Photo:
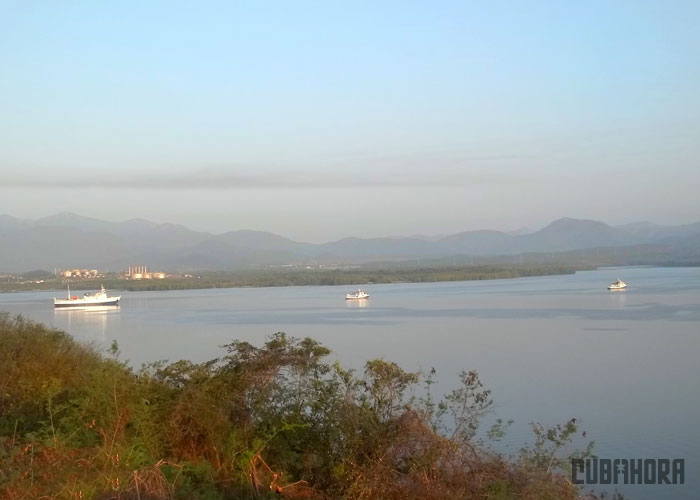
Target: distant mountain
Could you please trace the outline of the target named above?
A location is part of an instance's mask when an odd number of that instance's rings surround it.
[[[632,243],[631,239],[623,232],[619,231],[608,225],[598,221],[562,218],[553,222],[544,228],[536,232],[516,237],[516,245],[518,252],[552,252],[565,251],[586,248],[620,246]]]
[[[15,229],[32,226],[34,223],[34,221],[26,220],[13,217],[6,215],[0,215],[0,231]]]
[[[67,227],[22,226],[11,228],[4,226],[0,230],[0,269],[7,271],[25,271],[42,268],[51,269],[57,266],[68,268],[94,268],[103,266],[108,262],[118,259],[128,251],[120,238],[112,234],[82,231]]]
[[[182,226],[139,220],[120,222],[108,222],[67,213],[60,214],[32,221],[18,219],[8,216],[0,216],[0,269],[11,271],[45,268],[94,268],[118,270],[133,264],[143,264],[144,260],[136,260],[137,256],[167,253],[178,253],[210,237],[209,234],[192,231]]]
[[[120,222],[110,222],[69,213],[61,213],[32,221],[0,214],[0,272],[17,272],[41,269],[93,268],[117,271],[132,265],[143,265],[168,271],[185,270],[228,270],[272,265],[328,263],[339,264],[358,264],[376,262],[397,262],[421,259],[450,262],[464,262],[473,257],[517,256],[522,254],[569,252],[590,249],[620,248],[624,255],[643,256],[665,254],[670,258],[688,261],[700,257],[700,223],[672,226],[665,226],[644,222],[614,227],[598,221],[567,218],[559,219],[537,231],[508,233],[490,230],[468,231],[437,238],[421,237],[347,238],[321,244],[297,242],[269,232],[241,230],[218,234],[194,231],[177,224],[161,224],[142,219],[136,219]]]
[[[402,260],[445,255],[444,249],[433,242],[415,238],[373,238],[369,239],[355,238],[345,238],[334,242],[318,245],[312,250],[316,257],[334,260],[350,261],[387,260]]]
[[[649,221],[638,221],[640,222],[630,223],[621,225],[613,226],[616,228],[628,232],[643,231],[649,229],[664,227],[653,223]]]
[[[511,253],[517,248],[517,236],[498,231],[484,230],[468,231],[445,237],[439,242],[451,249],[454,253],[474,255],[481,255]]]
[[[700,233],[700,222],[696,223],[673,226],[667,226],[655,224],[648,222],[642,222],[638,223],[628,224],[614,227],[618,230],[628,235],[637,241],[652,241],[659,242],[668,241],[673,239],[690,237]]]
[[[63,227],[83,231],[108,231],[119,225],[119,223],[110,222],[82,216],[68,212],[64,212],[42,218],[36,220],[33,225],[37,227]]]
[[[311,245],[298,243],[273,233],[247,230],[238,230],[210,237],[193,246],[189,262],[193,265],[197,259],[202,259],[202,266],[192,266],[192,268],[221,269],[226,269],[264,265],[281,265],[291,262],[297,262],[304,259],[304,249]],[[180,265],[184,264],[187,261],[180,261]],[[216,268],[212,266],[216,263]]]
[[[246,230],[238,230],[221,234],[213,237],[218,241],[237,248],[245,248],[261,250],[290,251],[299,251],[308,244],[303,243],[299,243],[273,233],[260,231]]]
[[[160,224],[143,219],[133,219],[121,222],[109,222],[65,212],[56,215],[39,219],[35,223],[35,227],[60,227],[69,228],[83,232],[96,233],[107,233],[124,239],[128,246],[142,251],[163,250],[192,246],[211,237],[209,233],[193,231],[181,225],[169,224]]]
[[[515,254],[530,252],[558,252],[586,248],[617,246],[629,244],[632,240],[628,235],[598,221],[563,218],[555,221],[539,231],[522,234],[511,234],[502,232],[485,230],[464,232],[444,238],[440,241],[456,252],[474,255]]]

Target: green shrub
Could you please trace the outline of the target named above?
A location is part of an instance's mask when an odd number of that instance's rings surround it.
[[[296,339],[277,332],[260,347],[238,341],[227,344],[223,357],[199,364],[186,361],[150,364],[137,372],[118,359],[118,346],[113,345],[108,356],[76,342],[66,334],[20,318],[0,314],[0,499],[21,500],[42,497],[61,500],[90,498],[132,500],[258,498],[279,495],[289,498],[403,499],[512,498],[575,498],[576,492],[561,474],[566,461],[559,455],[572,432],[573,422],[547,430],[537,426],[535,448],[523,452],[522,461],[509,461],[478,446],[473,439],[481,417],[493,403],[476,372],[461,372],[458,388],[436,403],[429,392],[434,374],[410,373],[389,360],[369,360],[362,375],[325,361],[331,351],[311,339]],[[429,391],[422,397],[413,396],[422,383]]]

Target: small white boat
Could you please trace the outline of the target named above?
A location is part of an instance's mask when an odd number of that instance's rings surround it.
[[[54,298],[54,308],[77,308],[84,307],[107,306],[118,306],[119,301],[121,296],[108,296],[105,288],[101,285],[101,290],[93,294],[85,293],[83,297],[71,296],[70,293],[70,288],[68,288],[68,299],[62,299]]]
[[[612,283],[608,286],[608,290],[622,290],[626,288],[627,284],[618,278],[617,281],[616,281]]]
[[[345,300],[356,300],[365,299],[369,298],[369,294],[360,288],[357,292],[349,294],[346,294]]]

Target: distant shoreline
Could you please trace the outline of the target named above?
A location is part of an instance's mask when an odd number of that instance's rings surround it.
[[[201,273],[196,276],[184,278],[169,278],[161,280],[144,280],[132,281],[114,278],[89,279],[69,282],[59,278],[38,283],[0,283],[0,292],[6,293],[34,291],[65,291],[68,285],[75,290],[92,290],[103,285],[109,290],[130,291],[154,291],[223,288],[262,288],[266,287],[362,285],[400,283],[414,283],[508,279],[524,277],[573,274],[579,271],[596,269],[597,266],[535,265],[484,266],[425,267],[421,268],[395,269],[309,270],[284,271],[268,270],[241,271],[237,272]]]
[[[700,267],[699,263],[658,263],[623,266],[533,264],[519,265],[491,265],[406,268],[382,268],[342,270],[296,270],[292,271],[270,270],[254,270],[219,272],[204,272],[189,278],[168,278],[160,280],[137,280],[132,281],[110,277],[67,282],[59,278],[38,283],[0,283],[0,293],[18,293],[32,291],[50,291],[65,292],[68,285],[74,291],[89,291],[97,289],[103,284],[108,290],[121,291],[148,291],[189,290],[223,288],[256,288],[298,286],[361,286],[377,284],[414,283],[431,283],[457,281],[476,281],[573,274],[579,271],[649,267]]]

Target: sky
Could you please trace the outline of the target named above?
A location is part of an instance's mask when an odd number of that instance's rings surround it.
[[[302,241],[322,242],[348,236],[436,235],[483,228],[505,230],[536,229],[561,216],[601,220],[613,224],[640,221],[674,224],[700,221],[700,1],[563,1],[320,1],[124,2],[0,1],[0,214],[32,219],[66,211],[107,220],[142,218],[216,232],[240,229],[267,230]]]

